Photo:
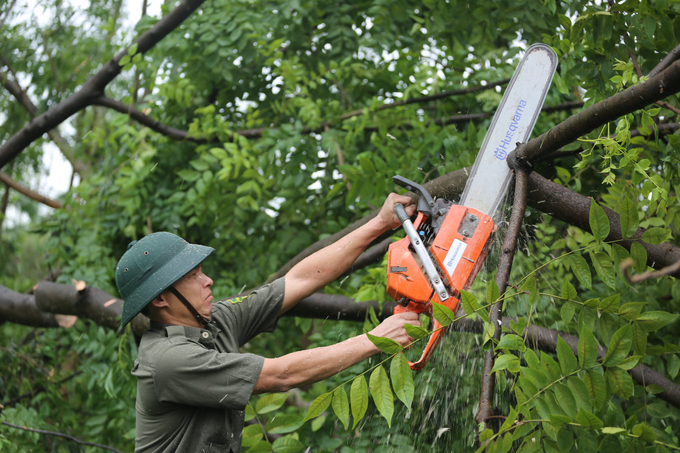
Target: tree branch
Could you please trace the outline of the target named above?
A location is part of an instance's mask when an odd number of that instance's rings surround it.
[[[632,258],[628,258],[621,263],[620,267],[627,281],[630,283],[636,284],[643,281],[655,278],[658,278],[676,273],[680,268],[680,261],[666,267],[658,271],[652,271],[644,272],[640,274],[632,276],[630,273],[630,268],[634,266],[634,261]]]
[[[47,131],[47,134],[56,146],[58,147],[62,154],[71,164],[75,171],[83,177],[85,177],[89,168],[85,163],[75,157],[75,154],[70,145],[59,132],[57,128]],[[22,88],[15,82],[9,79],[8,74],[0,71],[0,79],[3,85],[17,101],[21,104],[31,117],[36,117],[39,113],[38,108],[36,107]]]
[[[54,128],[80,110],[90,105],[95,98],[102,96],[106,87],[121,71],[120,60],[128,54],[129,47],[126,48],[105,64],[99,72],[85,82],[79,90],[52,108],[32,120],[0,146],[0,169],[4,166],[43,134]],[[175,29],[202,4],[204,0],[184,0],[167,15],[139,37],[133,44],[137,44],[137,53],[145,53],[167,35]]]
[[[55,209],[59,209],[63,207],[63,204],[59,201],[48,198],[30,189],[24,187],[12,179],[7,175],[0,171],[0,181],[10,187],[14,189],[18,192],[32,199]]]
[[[650,78],[654,77],[667,68],[673,63],[680,58],[680,45],[679,45],[671,51],[648,75],[649,79]]]
[[[575,141],[580,137],[624,115],[638,110],[646,106],[680,91],[680,62],[676,62],[660,73],[645,82],[630,88],[594,105],[571,117],[559,124],[540,136],[529,141],[527,145],[516,157],[522,162],[531,163],[544,154],[558,149]]]
[[[518,238],[521,232],[521,228],[527,204],[528,178],[529,170],[516,170],[515,193],[514,202],[511,217],[504,241],[495,281],[502,296],[506,292],[515,254]],[[491,373],[494,365],[495,357],[494,349],[492,348],[485,353],[482,377],[479,412],[476,419],[478,423],[484,422],[493,415],[492,405],[495,380]],[[502,298],[493,305],[490,315],[490,321],[495,329],[493,339],[499,342],[501,335],[501,325],[503,300]]]
[[[1,423],[12,428],[19,429],[31,432],[58,437],[64,438],[74,442],[80,445],[92,446],[112,451],[119,453],[123,453],[118,450],[112,447],[100,444],[90,442],[82,441],[72,436],[62,433],[52,431],[42,430],[17,425],[4,421]]]

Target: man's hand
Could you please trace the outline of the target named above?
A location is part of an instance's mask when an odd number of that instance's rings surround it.
[[[404,325],[406,324],[410,324],[414,326],[420,326],[418,314],[411,312],[406,312],[391,316],[386,319],[379,325],[370,332],[370,335],[389,338],[397,342],[403,347],[407,347],[414,340],[406,332]]]
[[[380,223],[384,231],[390,230],[399,227],[401,224],[394,211],[394,206],[396,203],[400,203],[404,206],[409,217],[413,215],[416,209],[416,206],[410,197],[394,193],[390,193],[388,196],[376,218]]]

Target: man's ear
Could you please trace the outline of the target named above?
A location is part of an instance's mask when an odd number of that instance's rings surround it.
[[[167,291],[164,291],[158,296],[149,303],[152,307],[157,308],[165,307],[169,306],[169,302],[167,298]]]

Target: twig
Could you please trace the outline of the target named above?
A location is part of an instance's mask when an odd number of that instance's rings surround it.
[[[634,276],[630,274],[630,269],[634,264],[634,260],[631,258],[627,258],[621,263],[620,267],[627,281],[630,283],[636,284],[646,280],[667,276],[679,270],[680,270],[680,261],[656,271],[648,271]]]
[[[57,432],[52,431],[42,430],[21,426],[15,425],[11,423],[3,421],[2,423],[7,426],[14,428],[36,433],[55,436],[64,438],[72,441],[78,444],[97,447],[112,451],[119,453],[123,453],[122,452],[112,447],[104,445],[91,442],[82,441],[72,436],[65,434]]]

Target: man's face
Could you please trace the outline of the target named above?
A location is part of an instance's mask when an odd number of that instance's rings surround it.
[[[173,285],[194,307],[203,317],[210,318],[211,314],[213,297],[212,292],[210,288],[213,284],[213,280],[203,273],[200,265],[198,265]]]

